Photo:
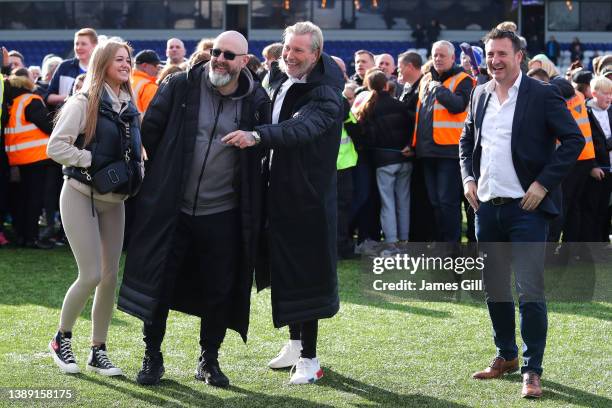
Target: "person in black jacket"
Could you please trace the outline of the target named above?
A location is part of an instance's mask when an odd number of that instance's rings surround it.
[[[359,108],[357,112],[357,120],[362,131],[351,133],[358,143],[367,148],[374,149],[374,156],[377,184],[381,200],[380,221],[385,236],[386,250],[390,253],[399,250],[398,243],[407,241],[409,236],[410,194],[410,180],[412,169],[412,161],[408,160],[414,155],[410,146],[410,138],[414,125],[414,114],[408,105],[394,99],[388,92],[388,80],[384,72],[375,71],[367,75],[368,88],[371,92],[369,98]]]
[[[145,351],[142,368],[137,377],[137,383],[145,385],[157,384],[164,373],[161,345],[164,338],[169,308],[201,317],[200,332],[201,349],[196,378],[214,386],[227,387],[230,381],[219,368],[218,353],[228,328],[236,330],[246,342],[249,322],[250,297],[262,208],[262,160],[264,149],[257,148],[244,151],[222,144],[221,137],[237,129],[252,130],[254,126],[270,122],[270,101],[265,91],[246,68],[248,47],[246,39],[239,32],[229,31],[216,37],[209,62],[200,62],[187,71],[171,75],[162,83],[143,120],[143,144],[148,156],[147,177],[133,204],[134,215],[128,244],[124,276],[119,296],[118,308],[143,320]],[[258,279],[258,288],[264,287]]]
[[[290,342],[269,365],[276,367],[297,365],[290,381],[293,385],[313,383],[323,375],[316,353],[318,320],[334,316],[339,309],[339,302],[336,267],[337,204],[336,165],[343,121],[343,106],[341,93],[344,82],[342,72],[334,60],[323,52],[323,37],[320,28],[310,22],[300,22],[285,29],[281,67],[285,74],[270,80],[274,91],[272,124],[257,126],[255,134],[242,131],[232,132],[224,138],[224,142],[244,148],[259,145],[272,150],[267,198],[268,244],[273,322],[275,327],[290,326],[290,337],[297,345]],[[280,359],[285,364],[273,364]]]

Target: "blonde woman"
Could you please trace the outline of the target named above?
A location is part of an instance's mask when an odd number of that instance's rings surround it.
[[[78,277],[65,294],[58,330],[48,346],[55,362],[64,373],[78,373],[79,369],[71,347],[72,329],[91,294],[95,293],[92,310],[92,326],[91,349],[86,369],[108,376],[122,375],[122,371],[111,363],[106,352],[106,338],[111,319],[124,231],[124,200],[134,193],[134,188],[142,179],[141,145],[139,126],[139,114],[135,104],[129,81],[131,72],[131,50],[127,43],[116,40],[108,40],[98,45],[94,50],[82,90],[69,98],[61,110],[47,148],[48,157],[63,165],[65,179],[60,198],[60,210],[66,234],[78,266]],[[116,185],[110,190],[100,177],[108,173]],[[133,169],[139,174],[129,177],[130,183],[124,183],[124,173],[134,174]]]

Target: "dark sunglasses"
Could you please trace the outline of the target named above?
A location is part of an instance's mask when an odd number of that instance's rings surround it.
[[[220,49],[214,47],[211,51],[211,55],[214,57],[219,57],[222,53],[225,59],[230,61],[234,60],[236,56],[243,56],[248,54],[237,54],[233,52],[229,51],[224,51]]]

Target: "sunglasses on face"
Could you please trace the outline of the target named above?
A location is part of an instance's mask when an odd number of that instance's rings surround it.
[[[233,52],[229,51],[224,51],[220,49],[214,47],[211,51],[211,55],[214,57],[219,57],[222,53],[225,59],[230,61],[234,60],[236,56],[243,56],[248,54],[237,54]]]

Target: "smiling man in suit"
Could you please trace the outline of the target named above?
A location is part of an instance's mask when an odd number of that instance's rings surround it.
[[[549,220],[560,213],[560,183],[573,166],[584,144],[584,139],[556,87],[541,83],[522,74],[520,68],[522,57],[519,37],[513,32],[494,29],[485,38],[487,68],[494,79],[475,88],[470,100],[469,112],[459,144],[461,169],[465,195],[476,212],[476,233],[479,243],[509,242],[513,253],[511,265],[514,272],[519,299],[520,327],[524,345],[521,372],[523,376],[522,397],[539,397],[542,393],[540,379],[547,332],[547,312],[543,289],[544,261],[544,248]],[[500,258],[502,244],[488,245],[490,259],[483,273],[487,304],[492,324],[497,354],[489,368],[472,374],[475,379],[491,379],[519,369],[518,352],[515,337],[515,313],[511,290],[511,269],[507,261]],[[555,149],[557,138],[561,144]]]

